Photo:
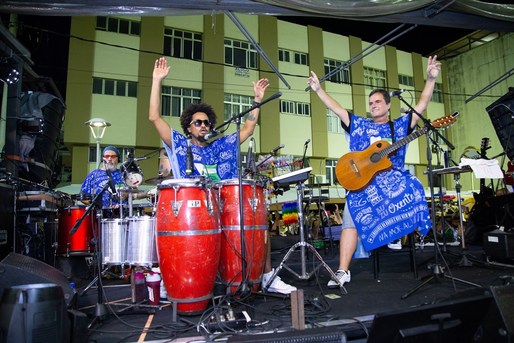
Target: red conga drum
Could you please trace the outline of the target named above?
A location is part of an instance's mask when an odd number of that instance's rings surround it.
[[[220,242],[219,211],[216,197],[211,188],[199,179],[177,179],[165,181],[158,186],[159,191],[157,208],[156,212],[157,246],[158,257],[162,278],[165,285],[169,300],[177,303],[177,312],[192,315],[203,312],[207,307],[212,296],[220,257]]]
[[[246,279],[252,287],[252,291],[258,291],[260,286],[265,261],[266,251],[267,211],[262,187],[252,180],[242,180],[242,187],[244,227],[244,232],[246,271]],[[229,286],[232,293],[236,291],[242,280],[241,234],[240,227],[241,220],[239,213],[239,181],[230,179],[217,183],[219,191],[219,204],[221,216],[221,253],[219,269],[222,280]]]
[[[92,230],[97,227],[96,222],[96,218],[93,211],[83,219],[77,230],[72,234],[70,236],[70,231],[86,211],[86,206],[75,206],[73,207],[68,207],[61,210],[59,220],[58,239],[57,254],[62,254],[66,256],[75,255],[88,255],[93,252],[94,247],[91,243],[91,241],[94,236]]]

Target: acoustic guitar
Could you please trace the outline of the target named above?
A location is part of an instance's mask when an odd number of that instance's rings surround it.
[[[376,141],[363,151],[356,151],[350,152],[342,156],[338,161],[336,165],[336,176],[341,186],[350,191],[357,191],[366,187],[373,179],[377,173],[392,168],[392,162],[387,157],[401,147],[405,145],[429,131],[427,127],[423,127],[392,144],[384,140]],[[436,128],[445,128],[455,123],[458,112],[445,116],[430,123]]]

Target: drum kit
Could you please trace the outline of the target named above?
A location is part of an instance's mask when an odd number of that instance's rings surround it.
[[[103,269],[102,275],[111,267],[120,267],[120,278],[124,277],[126,267],[137,267],[150,268],[158,263],[169,300],[177,304],[178,314],[198,314],[206,309],[213,294],[214,286],[218,276],[227,288],[227,293],[235,293],[242,282],[248,282],[253,291],[259,291],[265,261],[268,206],[265,199],[265,180],[242,179],[243,213],[240,217],[239,200],[239,179],[224,180],[216,183],[205,177],[178,179],[163,175],[145,180],[145,184],[157,186],[146,193],[135,187],[143,182],[142,172],[125,167],[123,174],[127,187],[116,189],[120,195],[120,210],[115,207],[92,211],[88,206],[78,205],[82,202],[94,203],[94,199],[83,195],[71,196],[73,202],[60,211],[56,254],[64,257],[97,255]],[[151,204],[132,205],[133,198],[141,198],[142,194]],[[241,217],[244,221],[244,237],[241,237]],[[95,278],[85,290],[97,282]],[[246,267],[246,275],[242,275]]]

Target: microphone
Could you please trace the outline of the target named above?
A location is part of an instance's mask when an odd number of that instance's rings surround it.
[[[219,135],[223,132],[216,130],[214,130],[209,133],[208,133],[204,136],[204,140],[206,141],[218,136]]]
[[[186,164],[186,175],[190,176],[193,172],[193,158],[191,145],[191,141],[189,139],[188,141],[187,149]]]
[[[107,177],[108,175],[108,180],[109,188],[111,189],[111,193],[114,194],[118,193],[116,191],[115,185],[113,180],[111,171],[110,169],[106,169]]]
[[[399,90],[393,91],[389,93],[390,97],[393,97],[398,96],[404,92],[405,92],[405,89],[401,89]]]
[[[285,146],[286,145],[282,144],[272,150],[270,153],[271,155],[275,155],[278,151],[279,150],[285,147]]]
[[[252,136],[250,139],[247,155],[246,160],[246,167],[249,172],[253,171],[252,170],[253,151],[253,147],[254,139]]]
[[[311,139],[308,139],[304,144],[304,146],[307,146],[311,141]]]

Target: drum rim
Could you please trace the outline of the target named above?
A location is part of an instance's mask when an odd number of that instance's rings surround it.
[[[172,188],[175,186],[179,185],[185,187],[195,187],[199,185],[201,186],[205,185],[205,182],[200,178],[185,179],[181,178],[183,179],[169,179],[162,182],[161,184],[157,185],[157,189],[159,190],[165,188]]]
[[[233,185],[231,184],[238,185],[239,183],[240,182],[236,179],[227,179],[225,180],[221,180],[217,182],[216,181],[216,185],[221,184],[228,184]],[[242,179],[242,184],[257,184],[257,181],[252,179]]]

